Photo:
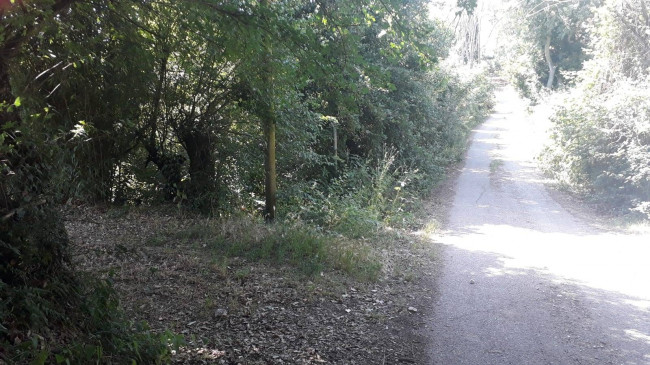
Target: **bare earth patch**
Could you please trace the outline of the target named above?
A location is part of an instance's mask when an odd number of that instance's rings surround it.
[[[314,277],[307,277],[292,268],[221,256],[193,239],[176,239],[173,233],[191,225],[204,218],[192,218],[174,213],[154,212],[135,209],[123,212],[92,207],[68,210],[66,226],[73,243],[74,264],[77,270],[111,278],[120,296],[123,307],[131,319],[147,321],[153,331],[160,332],[168,329],[185,337],[187,346],[179,350],[174,357],[175,363],[208,364],[381,364],[422,363],[427,341],[423,330],[433,295],[433,280],[436,263],[434,243],[410,232],[387,231],[371,243],[384,268],[380,278],[372,282],[358,281],[333,270],[327,270]]]

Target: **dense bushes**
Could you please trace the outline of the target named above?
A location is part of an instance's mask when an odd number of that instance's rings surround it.
[[[13,88],[20,91],[24,114],[42,117],[23,121],[22,129],[44,125],[33,130],[48,142],[38,147],[48,152],[52,175],[53,198],[60,202],[108,202],[118,204],[152,204],[171,202],[212,215],[228,215],[237,210],[259,211],[264,197],[264,159],[266,144],[262,128],[265,108],[271,105],[277,130],[277,162],[279,191],[286,196],[314,183],[323,188],[363,161],[373,169],[387,148],[397,148],[394,165],[421,173],[417,189],[424,190],[440,177],[445,165],[459,157],[457,147],[465,138],[467,126],[481,120],[490,106],[489,86],[484,78],[462,80],[450,70],[438,67],[438,60],[446,56],[452,43],[451,32],[442,24],[428,19],[425,2],[382,4],[369,1],[357,6],[341,0],[308,5],[293,1],[264,10],[255,2],[214,5],[176,4],[167,8],[138,1],[110,4],[98,1],[73,3],[63,22],[44,27],[41,37],[32,37],[14,63],[23,65],[11,73]],[[394,16],[410,18],[409,28],[396,27],[391,20]],[[266,46],[273,48],[267,71],[262,65]],[[264,72],[272,72],[273,85],[263,85]],[[279,200],[279,209],[286,209],[284,200]],[[264,45],[268,32],[273,42]]]
[[[547,172],[570,188],[586,195],[605,208],[614,210],[619,213],[627,213],[631,209],[650,217],[650,95],[649,91],[650,83],[647,53],[650,48],[650,25],[647,10],[642,1],[625,2],[623,7],[620,1],[609,1],[598,11],[597,26],[594,30],[594,58],[579,75],[579,84],[563,102],[553,117],[553,143],[543,155]]]
[[[291,2],[272,7],[266,19],[258,17],[255,1],[232,13],[229,5],[217,8],[201,5],[152,6],[136,1],[109,5],[99,0],[89,3],[76,3],[65,20],[69,27],[48,27],[41,38],[31,39],[29,51],[18,56],[26,71],[13,74],[14,85],[25,92],[25,113],[47,110],[49,144],[41,146],[51,154],[53,199],[59,202],[103,202],[132,205],[172,202],[190,210],[223,217],[243,211],[257,215],[264,208],[265,144],[261,119],[266,101],[271,100],[277,127],[278,210],[287,214],[301,207],[300,196],[312,194],[314,185],[321,195],[332,196],[335,182],[355,175],[361,178],[354,186],[366,184],[363,171],[376,171],[387,150],[394,149],[393,170],[418,172],[406,188],[419,195],[441,178],[446,165],[460,157],[469,127],[483,119],[491,105],[490,86],[482,75],[463,80],[450,69],[438,67],[438,59],[446,56],[451,45],[451,33],[441,24],[427,19],[423,1],[389,8],[371,1],[358,8],[346,2],[326,2],[316,7]],[[263,95],[261,59],[265,31],[277,36],[272,45],[273,88],[271,97]],[[397,14],[412,19],[409,29],[396,29],[389,19]],[[374,13],[359,27],[342,28],[337,24],[346,24]],[[270,29],[257,27],[259,22],[271,22]],[[34,86],[33,78],[43,78],[42,83]]]
[[[280,209],[283,215],[347,235],[357,236],[368,235],[383,225],[408,225],[412,208],[417,205],[422,196],[428,194],[432,186],[443,178],[447,167],[461,159],[465,151],[467,138],[472,127],[483,121],[493,106],[492,87],[483,73],[477,71],[462,78],[448,71],[438,70],[421,75],[421,79],[410,84],[417,90],[406,95],[413,99],[402,100],[399,93],[388,93],[384,99],[374,96],[378,103],[394,103],[396,107],[389,110],[391,118],[377,119],[373,127],[377,128],[377,124],[385,123],[377,133],[384,137],[377,142],[363,141],[372,147],[365,158],[361,156],[348,156],[348,163],[338,164],[334,174],[307,181],[296,181],[281,191],[281,199],[286,205]]]
[[[577,97],[567,98],[552,118],[554,123],[553,134],[554,145],[546,151],[545,159],[548,171],[561,182],[582,193],[586,193],[598,202],[622,211],[632,208],[648,214],[650,198],[650,97],[647,92],[649,83],[632,84],[624,81],[612,86],[612,90],[606,94],[595,94],[589,91]]]

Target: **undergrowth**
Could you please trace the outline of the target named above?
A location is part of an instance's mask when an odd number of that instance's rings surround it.
[[[184,343],[184,339],[170,332],[159,334],[151,333],[146,323],[141,322],[135,323],[125,317],[119,306],[119,300],[109,280],[100,280],[89,278],[83,278],[79,276],[73,279],[55,281],[43,288],[28,287],[10,287],[0,281],[0,291],[2,298],[0,305],[0,363],[15,364],[121,364],[125,363],[138,364],[157,364],[169,362],[172,351]]]
[[[648,82],[635,84],[627,80],[621,80],[606,93],[584,86],[573,93],[564,104],[558,107],[551,119],[553,123],[552,134],[552,142],[541,156],[545,172],[571,191],[580,194],[603,210],[613,214],[650,219],[650,148],[650,136],[648,122],[650,115],[650,98],[647,92]]]
[[[168,234],[158,235],[149,239],[149,245],[172,244],[179,241],[198,245],[224,257],[244,257],[252,261],[262,261],[295,267],[305,275],[316,275],[325,270],[339,270],[354,277],[365,280],[376,280],[382,271],[381,247],[382,237],[390,237],[389,230],[422,229],[425,223],[420,220],[416,212],[421,208],[422,197],[428,195],[434,185],[444,177],[445,168],[461,159],[467,147],[466,142],[471,129],[485,119],[493,105],[492,87],[483,73],[477,72],[464,79],[453,77],[446,81],[450,83],[449,92],[440,93],[441,103],[435,111],[440,114],[440,120],[428,127],[432,129],[418,137],[427,139],[420,149],[403,146],[397,148],[386,145],[372,157],[348,156],[345,164],[332,165],[333,170],[314,180],[293,180],[281,181],[278,197],[279,205],[275,225],[265,224],[253,209],[242,209],[245,215],[226,214],[226,218],[208,218]],[[435,143],[442,135],[443,145],[430,146],[426,143]],[[450,108],[460,103],[464,108]]]
[[[243,257],[252,261],[260,261],[276,264],[293,266],[306,275],[316,275],[327,269],[339,270],[361,280],[375,280],[380,272],[381,266],[374,256],[369,246],[363,241],[350,239],[339,235],[327,234],[313,227],[294,222],[287,222],[269,225],[258,219],[247,217],[241,217],[224,220],[203,220],[170,235],[171,241],[182,242],[195,246],[199,249],[206,249],[220,256],[230,256]],[[149,242],[159,244],[161,240],[160,236],[155,236]]]
[[[289,201],[277,222],[273,225],[265,224],[260,217],[248,216],[223,219],[204,219],[171,234],[168,240],[158,235],[149,239],[149,244],[160,245],[168,241],[190,243],[225,256],[243,257],[250,260],[289,265],[310,276],[316,275],[326,270],[338,270],[360,280],[376,280],[382,271],[376,239],[388,227],[410,227],[417,224],[412,210],[418,205],[419,195],[410,187],[419,177],[418,173],[395,165],[397,151],[388,148],[382,159],[375,163],[359,161],[353,167],[341,172],[340,176],[325,186],[314,185],[312,189],[306,189]]]

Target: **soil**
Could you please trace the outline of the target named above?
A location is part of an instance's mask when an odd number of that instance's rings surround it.
[[[206,218],[190,217],[173,212],[156,211],[149,208],[124,210],[98,207],[78,207],[67,210],[66,226],[72,241],[73,260],[77,270],[111,279],[120,296],[121,304],[129,317],[136,321],[145,321],[154,332],[169,330],[185,337],[187,345],[176,352],[173,359],[176,364],[423,364],[428,340],[422,330],[430,314],[434,291],[433,282],[438,261],[435,244],[421,233],[405,231],[384,232],[392,238],[380,248],[384,271],[377,281],[361,282],[334,270],[325,271],[314,277],[308,277],[289,267],[216,256],[192,239],[177,240],[173,233]],[[433,202],[450,186],[442,184]],[[427,214],[440,215],[440,211],[430,210]]]

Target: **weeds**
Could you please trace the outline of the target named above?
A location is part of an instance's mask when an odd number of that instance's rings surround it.
[[[490,173],[494,174],[495,173],[502,167],[504,163],[503,160],[499,159],[493,159],[490,163],[489,167],[490,169]]]
[[[424,233],[431,235],[437,233],[440,229],[441,225],[439,221],[435,220],[432,220],[425,224],[425,225],[423,229]]]
[[[294,267],[304,274],[313,276],[327,269],[340,270],[355,277],[371,279],[376,277],[380,271],[381,265],[374,260],[369,250],[359,241],[320,232],[312,227],[294,222],[288,222],[269,225],[260,220],[249,218],[233,218],[225,221],[209,220],[198,223],[174,234],[173,238],[213,250],[215,257],[213,267],[217,272],[225,272],[227,268],[227,257],[243,257],[252,261],[264,261],[275,264],[286,264]],[[243,280],[250,274],[242,269],[234,274],[238,279]]]
[[[11,308],[18,305],[29,313],[31,323],[30,330],[26,333],[19,333],[1,326],[3,336],[0,340],[0,359],[8,363],[55,364],[118,363],[145,363],[156,364],[168,362],[172,351],[184,343],[183,338],[170,332],[155,334],[150,331],[146,323],[134,323],[126,319],[119,307],[117,296],[108,280],[94,280],[86,278],[75,282],[56,282],[50,290],[30,288],[3,288],[2,324],[12,322]],[[51,329],[66,326],[66,335],[58,338],[51,335]],[[51,294],[66,296],[58,300],[52,300]]]

